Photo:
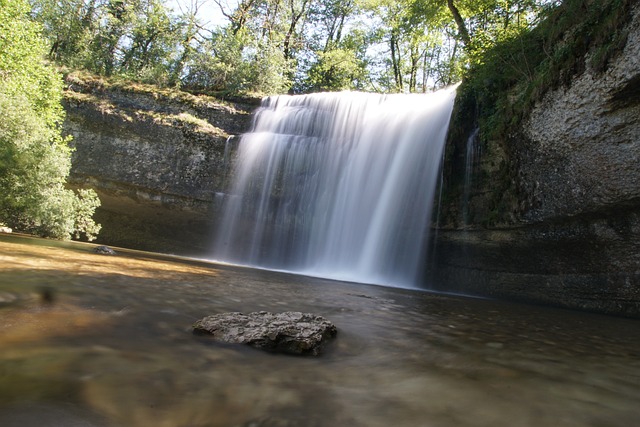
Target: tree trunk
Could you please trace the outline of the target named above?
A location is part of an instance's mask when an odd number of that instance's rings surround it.
[[[447,0],[447,4],[449,9],[453,16],[455,21],[458,28],[458,34],[460,38],[464,44],[467,49],[471,46],[471,41],[469,33],[463,18],[455,5],[453,0]]]
[[[302,3],[299,11],[295,11],[295,0],[290,0],[291,20],[289,28],[285,36],[283,46],[283,53],[286,60],[292,59],[291,48],[291,40],[295,35],[296,27],[299,21],[304,15],[306,11],[308,0],[304,0]]]
[[[231,17],[230,19],[231,21],[232,34],[236,36],[238,32],[243,29],[245,25],[250,12],[253,6],[255,0],[247,0],[239,3],[237,9]]]
[[[400,56],[398,43],[396,35],[392,33],[391,35],[390,42],[391,56],[394,75],[395,82],[397,90],[401,92],[403,89],[403,81],[400,66]]]

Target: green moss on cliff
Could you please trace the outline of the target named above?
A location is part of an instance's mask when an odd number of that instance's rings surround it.
[[[489,158],[479,172],[491,180],[491,193],[486,196],[482,212],[476,212],[475,224],[484,226],[514,222],[518,214],[518,205],[521,199],[517,186],[517,167],[514,163],[513,150],[517,150],[523,136],[518,133],[522,123],[534,106],[548,91],[570,84],[571,80],[588,69],[598,73],[604,72],[613,58],[624,48],[634,0],[565,0],[561,5],[545,12],[536,26],[512,35],[475,59],[458,91],[447,151],[449,165],[445,171],[446,192],[449,200],[457,201],[462,193],[464,162],[464,147],[468,137],[476,126],[480,128],[479,140],[483,148],[483,156]],[[449,224],[459,222],[454,216],[459,215],[458,208],[445,206]]]
[[[197,96],[174,88],[164,88],[152,85],[93,75],[85,71],[74,71],[64,70],[66,87],[64,97],[68,105],[88,107],[102,114],[116,118],[126,125],[138,127],[143,123],[153,127],[163,126],[181,129],[188,134],[202,134],[226,139],[230,134],[225,123],[221,123],[221,118],[239,115],[249,115],[247,107],[204,95]]]
[[[189,106],[193,108],[209,107],[213,105],[223,108],[234,108],[233,104],[224,100],[210,96],[200,95],[194,95],[188,92],[173,88],[162,87],[154,85],[141,83],[115,77],[109,78],[92,74],[86,71],[62,69],[63,75],[68,88],[79,92],[88,93],[119,92],[123,93],[150,97],[155,101],[168,105],[175,103]]]

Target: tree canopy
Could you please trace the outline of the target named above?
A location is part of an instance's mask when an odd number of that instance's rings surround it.
[[[101,228],[93,222],[92,215],[99,202],[96,193],[86,189],[77,194],[65,187],[71,164],[70,159],[71,153],[67,140],[61,136],[60,128],[64,115],[61,105],[62,79],[55,69],[44,61],[47,48],[45,41],[40,36],[40,27],[29,19],[28,14],[30,10],[28,3],[22,0],[0,0],[0,114],[2,118],[0,122],[0,222],[19,230],[56,238],[79,237],[84,235],[91,240]]]
[[[105,76],[119,75],[136,80],[224,94],[300,92],[353,89],[383,92],[421,92],[447,85],[459,80],[468,65],[479,58],[478,54],[508,34],[513,34],[534,24],[541,10],[558,2],[542,0],[240,0],[230,7],[226,0],[174,0],[178,7],[173,10],[160,0],[31,0],[33,17],[42,24],[49,46],[49,57],[66,66],[86,69]],[[213,28],[207,25],[206,2],[215,5],[227,20],[224,24]]]

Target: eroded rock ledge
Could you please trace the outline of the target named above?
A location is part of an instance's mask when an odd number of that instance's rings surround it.
[[[98,243],[162,252],[192,254],[205,249],[210,236],[211,211],[226,188],[227,165],[224,152],[229,137],[245,132],[250,126],[250,113],[255,105],[224,102],[211,97],[195,96],[185,92],[145,85],[121,85],[81,73],[67,75],[64,104],[67,115],[63,131],[73,137],[72,144],[74,148],[70,181],[73,186],[94,188],[103,202],[95,217],[103,226]]]

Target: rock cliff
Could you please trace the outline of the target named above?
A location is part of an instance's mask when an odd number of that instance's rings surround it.
[[[434,253],[436,264],[433,286],[439,289],[478,295],[495,296],[640,317],[640,8],[636,4],[626,27],[618,30],[626,34],[626,44],[603,71],[588,67],[572,77],[568,84],[548,91],[534,106],[505,144],[490,140],[474,152],[482,152],[474,160],[475,170],[465,169],[463,160],[451,173],[460,175],[469,174],[466,190],[457,190],[464,200],[453,197],[460,207],[449,211],[449,216],[440,227]],[[489,202],[496,191],[506,189],[499,204]]]
[[[437,212],[425,286],[436,290],[502,298],[640,317],[640,97],[640,6],[635,5],[620,32],[625,34],[623,48],[604,66],[571,70],[564,82],[547,90],[503,140],[481,138],[486,129],[476,129],[477,121],[467,120],[464,137],[453,138],[446,149],[444,183]],[[226,140],[249,129],[252,104],[234,104],[172,91],[159,91],[155,88],[120,86],[76,74],[68,76],[65,106],[67,111],[66,132],[74,136],[72,185],[94,187],[104,203],[95,216],[104,225],[100,243],[164,252],[197,255],[206,253],[218,199],[226,190],[227,161],[225,157]],[[586,56],[597,54],[594,50],[587,50]]]
[[[65,107],[67,115],[63,130],[72,136],[74,149],[70,181],[73,186],[95,188],[103,204],[96,214],[96,220],[104,225],[98,241],[107,244],[164,252],[199,254],[205,251],[210,238],[212,218],[217,195],[225,192],[227,164],[224,156],[228,138],[249,129],[251,105],[223,102],[213,98],[141,85],[119,85],[78,73],[66,77]]]

